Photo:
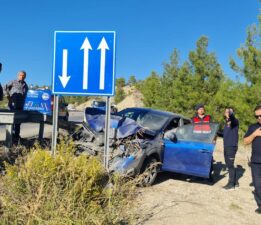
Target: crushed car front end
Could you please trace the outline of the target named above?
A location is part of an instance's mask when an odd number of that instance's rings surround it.
[[[142,171],[142,167],[146,158],[151,154],[157,155],[157,158],[161,158],[162,152],[162,143],[158,133],[149,129],[145,129],[137,124],[134,120],[129,118],[115,115],[111,115],[109,134],[109,172],[116,172],[126,176],[130,176],[134,177]],[[81,130],[75,134],[74,138],[78,150],[78,154],[86,153],[99,156],[100,160],[103,161],[104,145],[105,112],[102,110],[87,107],[85,111],[85,118]]]

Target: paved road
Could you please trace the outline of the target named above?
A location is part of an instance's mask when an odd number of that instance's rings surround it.
[[[35,123],[25,123],[21,125],[21,134],[20,134],[22,138],[26,138],[38,135],[39,129],[39,124]],[[84,121],[83,120],[83,112],[75,111],[69,113],[69,121],[80,122]],[[44,137],[47,137],[51,135],[52,129],[52,125],[45,124],[44,131]],[[6,140],[5,139],[5,127],[1,125],[0,128],[0,141]]]

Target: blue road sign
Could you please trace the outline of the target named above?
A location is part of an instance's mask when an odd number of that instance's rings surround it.
[[[115,79],[114,77],[115,63],[115,31],[56,31],[54,37],[54,51],[53,74],[52,90],[54,94],[77,95],[114,96]]]

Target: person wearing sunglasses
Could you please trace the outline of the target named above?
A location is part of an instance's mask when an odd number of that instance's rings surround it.
[[[244,144],[252,144],[251,166],[252,178],[255,190],[254,191],[254,196],[258,207],[255,211],[256,213],[261,214],[261,105],[260,105],[255,108],[254,112],[255,114],[254,115],[257,121],[257,123],[250,125],[244,137]]]

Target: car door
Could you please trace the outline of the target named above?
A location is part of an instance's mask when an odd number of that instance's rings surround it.
[[[202,177],[209,177],[215,145],[214,141],[218,127],[218,123],[209,123],[207,124],[190,124],[179,127],[176,131],[172,138],[166,138],[164,135],[164,144],[163,159],[162,170],[180,173]],[[198,131],[201,129],[201,133]]]

